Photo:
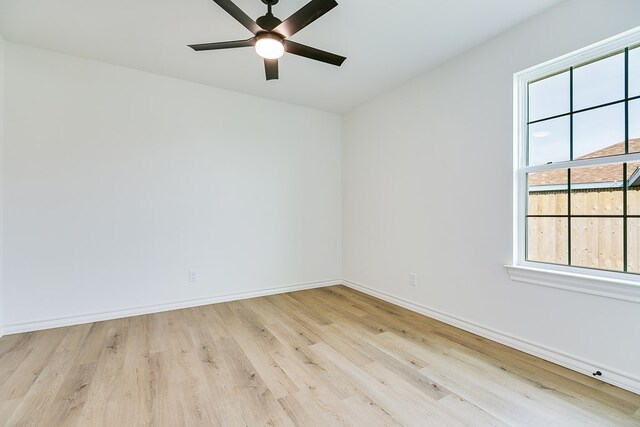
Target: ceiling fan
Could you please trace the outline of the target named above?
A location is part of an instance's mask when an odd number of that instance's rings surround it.
[[[279,0],[261,0],[266,4],[268,9],[267,13],[254,21],[230,0],[214,0],[217,4],[250,31],[254,34],[254,37],[244,40],[188,45],[196,51],[202,51],[246,47],[255,47],[256,52],[264,59],[266,80],[278,79],[278,59],[286,52],[340,67],[347,58],[288,40],[292,36],[311,23],[319,18],[339,4],[334,0],[312,0],[284,21],[280,20],[272,14],[272,6],[277,4]]]

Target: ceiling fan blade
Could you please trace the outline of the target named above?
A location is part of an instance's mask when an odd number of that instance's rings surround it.
[[[266,76],[266,80],[269,80],[278,79],[278,59],[264,59],[265,70]]]
[[[196,51],[201,51],[214,50],[235,48],[248,47],[254,46],[255,42],[254,37],[246,40],[231,41],[199,44],[187,45]]]
[[[347,58],[338,55],[300,44],[289,40],[285,40],[284,44],[286,52],[311,59],[337,66],[341,66],[346,59]]]
[[[338,5],[338,3],[334,0],[312,0],[276,27],[273,31],[280,33],[286,37],[290,37]]]
[[[230,0],[212,0],[215,2],[223,9],[239,22],[250,31],[255,34],[262,30],[258,24],[241,10],[241,9]]]

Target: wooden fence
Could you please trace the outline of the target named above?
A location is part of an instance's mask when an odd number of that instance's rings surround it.
[[[571,265],[610,270],[622,271],[624,266],[624,222],[622,218],[594,217],[597,215],[623,215],[623,190],[609,188],[572,191],[571,208],[572,215],[595,215],[588,218],[571,217]],[[561,217],[529,218],[527,226],[527,252],[529,260],[561,264],[568,264],[568,217]],[[529,193],[528,212],[533,215],[567,215],[568,204],[566,191],[538,191]],[[627,218],[627,255],[628,271],[640,273],[640,218]],[[627,192],[628,215],[640,215],[640,189],[630,188]]]

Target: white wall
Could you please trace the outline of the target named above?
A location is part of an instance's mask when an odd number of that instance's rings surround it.
[[[345,279],[505,334],[611,369],[629,378],[640,379],[640,306],[634,303],[511,282],[503,266],[512,260],[512,81],[514,73],[635,27],[640,23],[640,3],[636,0],[570,0],[449,62],[411,82],[377,98],[345,116],[343,126],[343,275]],[[408,287],[408,274],[418,273],[418,287]]]
[[[6,47],[6,103],[4,228],[6,319],[7,331],[28,329],[31,322],[259,290],[288,285],[340,278],[341,170],[341,118],[336,115],[9,43]],[[198,284],[187,284],[190,268],[199,272]]]
[[[4,59],[5,55],[5,42],[2,36],[0,34],[0,336],[3,336],[4,314],[4,307],[5,303],[3,273],[2,275],[3,263],[2,259],[3,249],[2,217],[3,213],[3,185],[2,181],[3,175],[3,163],[2,161],[4,141],[4,73],[5,63]]]

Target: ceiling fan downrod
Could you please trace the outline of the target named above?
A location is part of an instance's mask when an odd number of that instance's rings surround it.
[[[260,17],[256,21],[256,23],[265,30],[270,32],[279,25],[283,22],[272,14],[272,6],[278,3],[278,0],[262,0],[262,2],[266,4],[268,8],[268,10],[266,14]]]

